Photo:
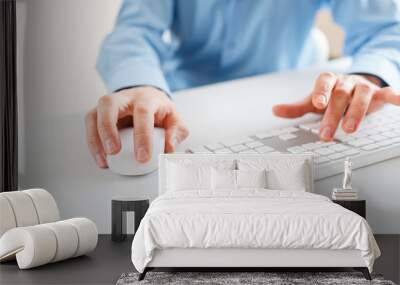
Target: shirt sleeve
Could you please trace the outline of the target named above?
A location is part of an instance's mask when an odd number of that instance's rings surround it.
[[[174,6],[173,0],[123,0],[114,29],[105,39],[101,48],[97,63],[97,68],[109,91],[113,92],[128,87],[147,85],[151,85],[164,91],[168,94],[170,91],[161,68],[161,59],[165,56],[168,51],[168,45],[163,39],[163,34],[170,28],[172,21]]]
[[[333,16],[336,22],[344,28],[346,34],[344,51],[345,55],[353,56],[353,63],[348,73],[363,73],[377,76],[387,84],[400,91],[400,1],[394,0],[331,0],[331,7]]]

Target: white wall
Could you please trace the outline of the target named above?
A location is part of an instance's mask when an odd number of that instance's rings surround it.
[[[20,98],[20,174],[21,188],[34,187],[43,187],[52,192],[58,203],[63,217],[87,216],[96,222],[101,232],[109,231],[110,201],[113,195],[135,194],[137,189],[142,186],[139,180],[134,189],[130,186],[130,180],[112,175],[95,167],[87,151],[85,140],[83,118],[86,111],[96,103],[100,95],[104,94],[105,89],[94,68],[100,44],[107,32],[111,30],[120,1],[98,0],[18,0],[19,52],[20,79],[19,84]],[[95,215],[100,212],[106,212],[108,215]],[[107,179],[107,184],[101,181]]]
[[[85,112],[94,105],[105,89],[94,68],[100,43],[107,32],[111,30],[120,1],[110,0],[18,0],[19,48],[19,68],[20,150],[20,174],[21,188],[42,187],[50,191],[55,197],[59,205],[62,217],[85,216],[94,220],[102,233],[110,232],[110,205],[112,196],[122,195],[155,197],[157,188],[157,173],[141,177],[122,177],[96,167],[87,150],[83,120]],[[369,189],[365,193],[368,203],[368,216],[374,231],[381,233],[400,233],[400,206],[400,189],[393,186],[400,167],[400,159],[385,163],[385,168],[376,167],[361,169],[355,174],[355,184],[362,189]],[[196,105],[197,109],[181,110],[192,129],[192,138],[214,140],[217,136],[207,137],[208,128],[220,128],[219,135],[227,135],[228,121],[235,127],[234,119],[247,114],[237,114],[229,119],[224,115],[229,116],[227,105],[222,111],[214,105],[219,102],[224,106],[223,100],[215,94],[203,94],[213,97],[213,106],[201,106],[201,101],[192,97],[180,101],[190,106]],[[304,80],[293,74],[289,86],[286,82],[264,81],[257,81],[256,84],[272,86],[281,92],[294,93],[291,86],[296,86]],[[254,119],[261,124],[272,121],[272,117],[268,112],[271,102],[252,106],[260,116]],[[317,183],[316,188],[319,192],[328,194],[333,186],[340,185],[341,177],[337,176]],[[240,127],[241,132],[251,132],[254,122],[250,120]],[[203,109],[214,119],[201,122],[193,117],[200,118],[204,115]],[[237,108],[242,108],[239,97],[232,97],[231,102],[236,102]],[[295,91],[305,95],[308,87]],[[236,87],[231,87],[229,92],[234,93],[238,91]],[[362,177],[371,177],[363,181]]]

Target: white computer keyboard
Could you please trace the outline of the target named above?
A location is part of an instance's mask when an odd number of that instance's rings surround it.
[[[335,139],[330,142],[324,142],[320,141],[318,135],[320,122],[312,122],[296,126],[279,129],[271,130],[244,137],[238,137],[187,149],[186,152],[193,153],[298,153],[313,152],[315,161],[315,178],[320,179],[338,174],[343,172],[343,161],[345,157],[351,157],[353,162],[353,168],[355,169],[400,156],[400,108],[395,108],[381,111],[367,116],[356,133],[350,135],[345,133],[340,129],[336,132]]]

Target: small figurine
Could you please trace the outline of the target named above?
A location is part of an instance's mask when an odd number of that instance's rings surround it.
[[[344,165],[344,173],[342,189],[345,190],[352,190],[352,185],[351,187],[352,181],[352,162],[350,158],[348,156],[345,160]]]
[[[342,188],[335,188],[333,189],[332,198],[334,200],[357,200],[358,198],[358,191],[352,187],[352,163],[351,158],[347,157],[344,162],[344,175],[343,179]]]

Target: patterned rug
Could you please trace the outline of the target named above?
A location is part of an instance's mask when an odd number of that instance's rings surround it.
[[[366,280],[360,272],[317,272],[319,273],[306,272],[217,272],[148,272],[144,280],[138,282],[138,273],[132,273],[122,274],[116,284],[119,285],[131,285],[138,284],[142,285],[149,284],[153,284],[162,285],[167,284],[176,285],[197,284],[230,285],[262,284],[271,285],[287,285],[310,284],[347,285],[370,284],[383,285],[396,285],[392,281],[384,280],[381,275],[372,275],[373,281]]]

